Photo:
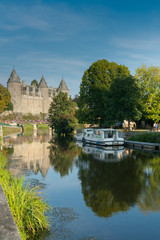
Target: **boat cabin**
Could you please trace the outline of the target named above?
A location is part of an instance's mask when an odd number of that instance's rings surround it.
[[[95,138],[99,138],[108,139],[109,138],[118,139],[119,135],[118,137],[118,131],[113,129],[96,129],[98,130],[94,130],[94,132]]]

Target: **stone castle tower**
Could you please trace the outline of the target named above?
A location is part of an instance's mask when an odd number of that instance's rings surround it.
[[[69,97],[69,90],[63,78],[62,79],[58,88],[48,87],[44,77],[42,75],[42,77],[38,86],[38,88],[35,84],[31,85],[26,85],[26,82],[24,81],[21,82],[19,77],[16,73],[15,69],[13,68],[12,72],[9,78],[7,83],[7,87],[11,95],[11,100],[14,106],[14,108],[13,112],[16,113],[23,113],[21,114],[32,113],[33,115],[37,115],[41,113],[46,114],[48,113],[48,110],[53,97],[58,95],[60,91],[67,93]]]

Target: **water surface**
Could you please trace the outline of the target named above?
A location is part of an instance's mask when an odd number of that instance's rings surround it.
[[[73,141],[62,139],[52,139],[47,135],[36,135],[34,136],[16,136],[13,138],[9,138],[4,141],[4,151],[6,152],[9,164],[8,167],[13,176],[17,176],[22,174],[26,174],[26,179],[30,179],[32,186],[39,185],[52,210],[49,214],[51,221],[51,228],[49,233],[45,233],[39,239],[47,240],[52,239],[58,239],[69,240],[76,239],[80,240],[91,239],[122,240],[143,239],[148,240],[152,238],[155,240],[160,238],[159,224],[160,220],[160,159],[159,154],[151,153],[120,148],[118,149],[99,149],[88,146],[82,147],[80,143],[78,147]]]

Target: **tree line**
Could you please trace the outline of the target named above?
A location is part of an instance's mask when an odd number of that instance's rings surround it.
[[[80,91],[77,99],[77,110],[75,105],[68,104],[72,110],[65,108],[65,117],[67,110],[69,115],[66,117],[65,121],[71,117],[72,121],[72,126],[74,129],[75,118],[73,121],[73,116],[77,118],[79,123],[84,123],[97,124],[100,126],[104,126],[108,127],[112,125],[117,121],[122,122],[126,119],[129,123],[132,121],[144,120],[158,123],[160,120],[160,68],[157,66],[150,66],[148,67],[144,65],[136,69],[136,75],[132,76],[128,68],[124,65],[120,65],[114,62],[110,62],[105,59],[94,62],[85,72],[84,72],[80,86]],[[51,109],[55,108],[52,103],[49,113],[51,122],[53,122],[51,119],[55,113],[55,109],[51,118]],[[62,97],[58,96],[54,99]]]
[[[128,122],[142,120],[154,122],[158,123],[160,120],[160,68],[157,66],[150,66],[148,67],[144,65],[136,69],[136,75],[132,76],[128,68],[124,65],[120,65],[114,62],[110,62],[104,59],[95,62],[84,72],[80,86],[80,91],[76,100],[77,104],[69,97],[64,93],[60,93],[58,96],[54,97],[49,110],[49,117],[48,119],[50,124],[58,134],[62,133],[70,134],[77,126],[77,122],[82,123],[97,124],[100,126],[104,126],[108,127],[116,123],[116,121],[121,122],[127,120]],[[0,85],[0,112],[6,110],[13,109],[13,106],[10,95],[7,89]]]
[[[160,119],[160,110],[159,106],[160,102],[160,68],[158,67],[151,66],[147,68],[145,65],[136,69],[135,77],[131,75],[129,70],[126,66],[117,64],[113,62],[109,62],[105,59],[99,60],[91,65],[84,73],[80,87],[80,94],[78,100],[78,108],[77,115],[80,122],[86,121],[84,122],[96,123],[102,125],[110,125],[116,121],[121,121],[126,120],[131,121],[135,121],[140,119],[145,120],[149,119],[158,123]]]

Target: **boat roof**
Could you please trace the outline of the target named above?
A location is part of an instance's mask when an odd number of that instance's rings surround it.
[[[104,128],[106,129],[96,128],[84,128],[80,129],[77,129],[77,131],[84,130],[89,130],[89,131],[91,130],[94,131],[92,130],[97,131],[119,131],[116,129],[112,129]]]
[[[119,131],[116,129],[104,129],[98,128],[100,129],[95,129],[93,130],[104,131]]]

